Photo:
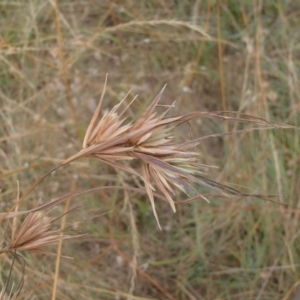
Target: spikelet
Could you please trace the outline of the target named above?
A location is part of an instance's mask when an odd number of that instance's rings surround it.
[[[14,228],[12,232],[10,240],[7,244],[7,246],[0,250],[0,253],[6,252],[10,252],[14,253],[18,252],[25,251],[33,253],[46,254],[50,254],[52,253],[43,249],[48,246],[57,244],[61,240],[74,239],[80,236],[70,236],[61,234],[61,230],[56,230],[52,229],[53,221],[47,216],[42,212],[33,212],[29,213],[18,229]]]

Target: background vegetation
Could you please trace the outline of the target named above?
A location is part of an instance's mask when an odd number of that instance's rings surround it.
[[[173,114],[194,111],[211,111],[230,110],[292,125],[299,126],[300,96],[299,68],[300,60],[300,2],[288,0],[204,0],[200,1],[150,0],[99,1],[93,0],[42,0],[10,1],[0,0],[0,169],[1,211],[8,210],[17,197],[17,179],[20,183],[21,194],[50,169],[80,149],[85,130],[101,95],[106,72],[110,75],[104,106],[111,109],[132,87],[131,96],[140,95],[129,111],[133,120],[167,83],[161,103],[170,104],[177,99]],[[131,299],[161,299],[201,300],[206,299],[296,299],[300,283],[299,202],[300,144],[297,130],[273,130],[204,139],[198,149],[202,153],[204,162],[220,168],[208,171],[207,177],[243,190],[276,195],[289,207],[248,197],[225,198],[210,194],[211,205],[201,200],[177,206],[178,212],[174,215],[166,203],[157,202],[157,209],[163,230],[159,230],[152,213],[149,200],[143,194],[112,189],[90,193],[73,199],[50,212],[54,216],[61,216],[66,207],[80,207],[67,215],[67,223],[76,233],[89,233],[76,242],[63,242],[62,254],[75,259],[61,258],[59,274],[55,272],[56,256],[24,255],[26,263],[24,287],[18,299],[51,299],[56,289],[56,299]],[[98,162],[82,160],[57,171],[45,180],[22,204],[22,209],[29,209],[74,190],[110,185],[142,186],[138,179],[113,170]],[[230,131],[238,128],[235,124],[200,119],[178,127],[177,135],[183,139]],[[11,257],[4,253],[0,257],[1,285],[6,284]],[[23,275],[21,266],[16,262],[11,280],[17,284]],[[0,233],[3,237],[5,227],[3,223]],[[177,195],[174,199],[183,200],[183,195]]]

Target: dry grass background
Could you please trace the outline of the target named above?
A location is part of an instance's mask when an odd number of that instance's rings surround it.
[[[176,99],[176,112],[229,110],[299,126],[300,97],[299,78],[299,47],[300,5],[297,1],[271,0],[182,1],[162,0],[149,1],[43,0],[9,1],[1,0],[0,5],[0,126],[0,168],[1,212],[9,210],[17,197],[17,179],[20,183],[21,195],[50,169],[81,149],[84,133],[101,95],[106,72],[109,78],[104,107],[111,108],[132,88],[131,96],[140,95],[128,112],[134,120],[166,84],[161,103],[170,104]],[[146,195],[137,192],[114,189],[100,190],[73,198],[50,212],[55,219],[71,208],[79,207],[65,216],[57,227],[71,226],[75,234],[89,233],[76,241],[63,241],[61,255],[72,256],[73,260],[33,254],[23,254],[26,265],[23,288],[18,299],[233,299],[294,299],[300,283],[299,212],[299,135],[297,130],[271,130],[205,139],[196,150],[202,152],[202,162],[219,166],[218,170],[209,170],[208,177],[246,191],[278,195],[279,200],[290,206],[283,206],[250,197],[237,197],[232,200],[210,194],[211,205],[199,200],[178,206],[176,215],[171,212],[167,203],[157,201],[157,209],[163,231],[159,230]],[[123,185],[142,186],[138,179],[94,161],[81,160],[54,172],[21,204],[19,209],[30,209],[72,191],[102,186]],[[178,128],[178,137],[196,137],[250,127],[199,118]],[[0,261],[2,287],[7,282],[12,256],[2,253]],[[10,283],[16,287],[23,276],[22,265],[15,261]],[[1,236],[5,233],[7,223],[1,222]]]

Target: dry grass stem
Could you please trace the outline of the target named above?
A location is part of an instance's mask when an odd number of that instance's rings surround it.
[[[19,291],[15,292],[14,293],[13,288],[9,293],[8,295],[5,290],[7,289],[4,287],[3,287],[0,293],[0,300],[16,300],[18,298],[19,292]]]
[[[13,284],[12,283],[9,294],[8,293],[8,287],[11,279],[12,271],[14,267],[15,261],[20,258],[20,256],[14,252],[13,254],[13,258],[8,275],[7,277],[8,277],[6,284],[2,287],[0,294],[0,300],[11,300],[18,299],[18,297],[22,289],[24,283],[24,279],[25,265],[23,260],[22,262],[22,274],[23,272],[22,277],[17,287],[15,289]]]

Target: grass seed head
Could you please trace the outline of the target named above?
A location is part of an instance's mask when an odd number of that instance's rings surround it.
[[[25,251],[35,253],[46,254],[50,253],[43,249],[48,246],[57,244],[60,240],[73,239],[79,236],[69,236],[61,234],[61,231],[52,229],[53,223],[51,219],[42,212],[34,212],[29,214],[22,223],[19,228],[14,231],[11,236],[11,239],[6,247],[1,250],[2,253],[7,251],[14,252]]]
[[[175,205],[172,198],[175,194],[177,189],[187,194],[187,190],[192,188],[191,183],[196,181],[196,176],[202,166],[198,161],[199,156],[197,152],[190,151],[191,147],[195,147],[195,143],[183,144],[185,143],[177,144],[172,133],[178,122],[182,121],[182,117],[166,117],[167,112],[175,105],[167,106],[165,113],[159,114],[155,111],[164,89],[156,97],[134,123],[123,124],[126,120],[123,116],[124,112],[128,109],[129,105],[124,110],[121,114],[117,113],[120,103],[113,108],[110,112],[106,111],[101,119],[98,121],[106,87],[106,80],[105,86],[98,106],[87,129],[83,144],[83,149],[76,154],[65,161],[64,165],[82,157],[93,157],[101,160],[118,169],[124,170],[141,177],[144,182],[147,193],[150,199],[153,211],[156,219],[159,224],[155,207],[153,190],[155,190],[151,183],[154,183],[159,192],[165,197],[174,212],[176,211]],[[130,167],[118,163],[119,160],[131,160],[136,159],[140,161],[142,165],[142,175],[139,174]]]

